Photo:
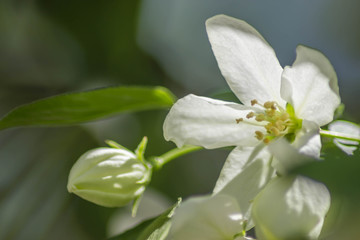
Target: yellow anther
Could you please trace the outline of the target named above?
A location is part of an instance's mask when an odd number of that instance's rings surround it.
[[[265,102],[264,105],[265,108],[270,109],[270,108],[276,110],[276,104],[275,106],[276,103],[272,101],[267,101],[269,102]]]
[[[270,130],[273,126],[273,124],[272,123],[268,123],[265,127],[265,128],[269,133],[270,131]]]
[[[256,121],[260,122],[265,120],[265,115],[263,114],[258,114],[255,119]]]
[[[247,120],[253,118],[259,123],[247,121],[245,118],[241,118],[235,119],[237,124],[243,121],[247,123],[258,126],[264,127],[267,131],[255,131],[255,138],[267,144],[274,139],[284,136],[288,134],[295,133],[301,126],[301,120],[299,120],[289,112],[288,108],[285,109],[274,101],[266,101],[263,105],[259,103],[256,99],[250,100],[251,106],[258,105],[262,107],[255,112],[248,112],[246,116]]]
[[[258,140],[262,140],[264,136],[264,134],[263,133],[259,131],[255,131],[256,136],[255,136]]]
[[[243,118],[239,118],[237,119],[236,120],[237,125],[239,122],[243,121]]]
[[[278,119],[275,123],[276,128],[280,130],[281,131],[283,131],[286,127],[286,126],[283,121],[279,120]]]
[[[270,130],[273,135],[275,136],[279,136],[280,134],[279,128],[278,130],[276,127],[272,127]]]
[[[255,116],[255,113],[253,112],[249,112],[246,116],[246,118],[250,119],[251,118]]]
[[[272,109],[268,109],[270,110],[266,110],[266,115],[270,116],[268,117],[273,117],[275,115],[276,111],[277,110]]]

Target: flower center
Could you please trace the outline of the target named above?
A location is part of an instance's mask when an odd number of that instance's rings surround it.
[[[258,112],[249,112],[246,116],[247,119],[253,119],[261,124],[265,128],[266,132],[259,131],[255,131],[255,137],[260,141],[262,141],[267,144],[272,140],[276,138],[284,136],[289,138],[290,142],[294,139],[296,131],[301,128],[302,124],[302,120],[295,117],[295,113],[293,108],[289,102],[286,106],[286,109],[283,108],[278,104],[274,101],[270,101],[266,102],[262,105],[255,99],[251,101],[251,106],[257,105],[261,107],[262,111]],[[247,122],[242,118],[236,119],[237,124],[243,121]]]

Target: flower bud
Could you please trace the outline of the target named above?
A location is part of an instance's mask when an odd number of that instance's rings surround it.
[[[69,175],[67,188],[69,192],[74,193],[84,199],[102,206],[109,207],[120,207],[139,197],[144,191],[147,184],[150,180],[151,174],[151,168],[137,158],[135,154],[125,149],[105,148],[97,148],[84,153],[77,161],[72,168]]]

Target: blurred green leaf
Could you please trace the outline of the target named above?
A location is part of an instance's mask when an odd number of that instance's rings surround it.
[[[145,221],[141,223],[137,226],[121,234],[116,236],[107,240],[162,240],[166,237],[169,230],[171,224],[169,220],[170,220],[175,210],[179,205],[181,203],[181,199],[179,199],[178,202],[168,209],[158,217]]]
[[[125,112],[145,110],[168,108],[174,103],[175,99],[174,95],[167,89],[162,87],[111,87],[101,89],[77,93],[64,94],[36,101],[32,103],[20,106],[11,111],[4,117],[0,121],[0,130],[12,127],[21,126],[52,126],[81,123],[111,116]]]
[[[240,103],[239,99],[236,96],[232,91],[228,90],[220,90],[222,91],[218,91],[211,94],[210,95],[209,97],[214,98],[225,101],[233,102],[238,103]]]

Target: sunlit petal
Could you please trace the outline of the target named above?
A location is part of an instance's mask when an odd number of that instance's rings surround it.
[[[166,140],[170,140],[176,143],[178,147],[185,145],[195,145],[202,146],[206,148],[217,148],[227,146],[253,146],[259,143],[255,136],[255,131],[264,131],[264,128],[259,125],[255,120],[246,119],[246,115],[255,108],[247,107],[240,104],[232,103],[193,95],[189,95],[177,101],[171,109],[164,122],[164,136]],[[247,120],[246,121],[236,122],[240,118]]]
[[[319,129],[316,125],[318,124],[305,120],[303,122],[303,128],[296,134],[296,138],[292,144],[299,152],[301,154],[314,158],[320,158],[321,142],[321,138],[319,133]]]
[[[227,159],[222,170],[219,178],[214,189],[214,193],[223,194],[227,194],[235,197],[239,204],[241,212],[247,220],[251,221],[250,213],[251,203],[255,197],[274,175],[274,170],[270,165],[270,161],[272,157],[267,148],[263,145],[259,145],[257,148],[249,147],[238,147],[233,150]],[[250,228],[254,225],[249,221],[248,227]]]
[[[300,150],[291,145],[286,139],[283,138],[273,142],[269,146],[269,151],[274,155],[274,159],[272,165],[276,170],[279,173],[283,175],[288,173],[291,170],[298,166],[310,161],[315,161],[314,156],[312,155],[300,154]],[[303,145],[304,149],[303,148],[304,152],[308,151],[313,154],[314,148],[317,148],[312,146],[310,141]],[[317,143],[317,139],[320,139],[318,135],[311,134],[307,134],[302,138],[308,138]]]
[[[193,197],[183,202],[176,211],[173,217],[170,232],[166,240],[183,240],[187,239],[192,240],[208,240],[233,239],[233,236],[243,231],[243,217],[239,211],[239,207],[235,199],[229,196],[223,195],[217,195],[212,197],[208,196],[202,197]]]
[[[222,74],[226,80],[230,87],[244,105],[250,105],[251,100],[256,99],[262,103],[269,101],[276,101],[283,106],[285,103],[280,96],[280,85],[282,69],[272,48],[260,34],[254,28],[244,21],[223,15],[218,15],[207,20],[206,24],[208,36],[215,56]]]
[[[296,48],[297,57],[292,67],[286,66],[282,75],[281,95],[285,100],[293,105],[297,117],[317,123],[320,127],[332,121],[335,109],[337,108],[340,103],[339,91],[336,74],[330,62],[323,54],[316,50],[301,45]]]

